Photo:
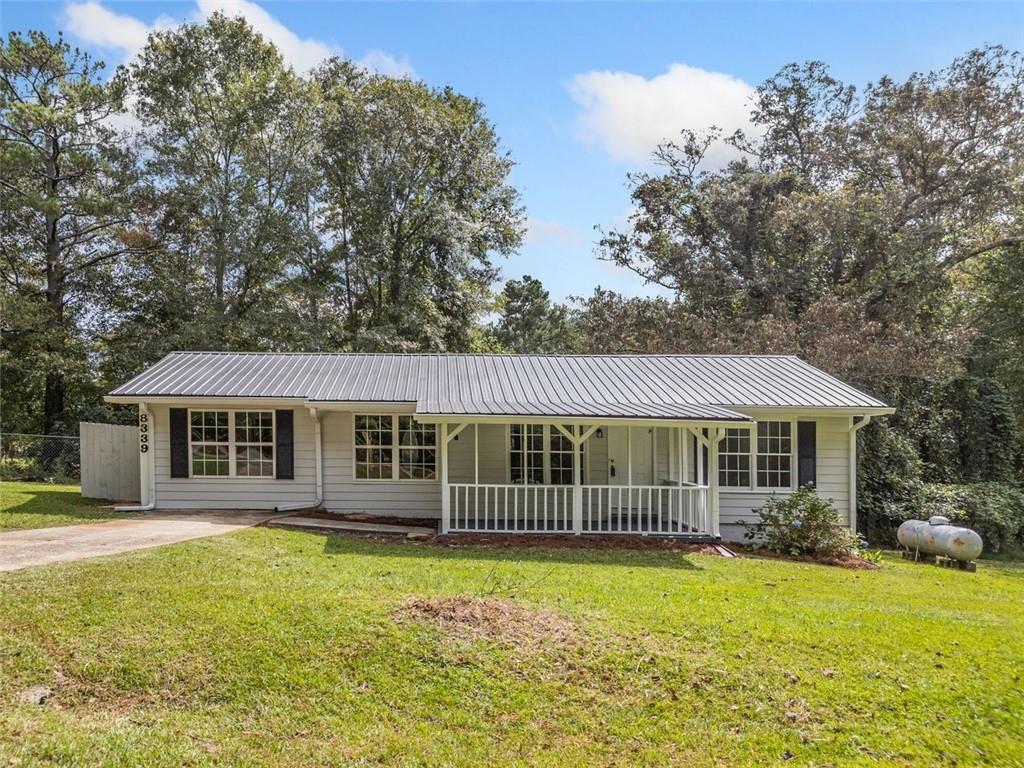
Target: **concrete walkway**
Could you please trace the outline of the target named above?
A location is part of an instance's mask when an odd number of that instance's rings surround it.
[[[285,516],[277,519],[272,523],[273,527],[284,527],[314,530],[335,531],[365,533],[401,534],[410,537],[430,537],[437,534],[436,528],[417,526],[361,522],[344,520],[336,520],[298,516]]]
[[[257,525],[277,516],[274,512],[244,511],[239,512],[147,513],[137,518],[69,526],[0,532],[0,572],[126,552],[228,533]]]

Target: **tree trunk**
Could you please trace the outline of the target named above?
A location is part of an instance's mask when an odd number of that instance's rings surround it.
[[[47,336],[46,344],[48,365],[44,388],[43,419],[43,432],[48,435],[58,426],[64,414],[65,405],[64,346],[64,275],[58,228],[59,216],[49,208],[46,214],[46,290],[49,309],[46,332]],[[60,144],[57,136],[50,136],[49,141],[50,154],[47,160],[47,178],[46,182],[48,197],[56,201],[58,197],[59,164]]]

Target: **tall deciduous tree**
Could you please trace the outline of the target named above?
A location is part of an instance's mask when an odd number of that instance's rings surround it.
[[[729,140],[748,154],[719,172],[703,168],[704,152],[719,135],[685,133],[679,142],[664,145],[655,153],[663,172],[631,176],[635,212],[629,230],[609,232],[602,240],[605,257],[677,293],[690,311],[701,317],[727,320],[767,315],[795,319],[831,293],[863,304],[864,322],[900,323],[918,333],[938,332],[933,300],[948,289],[948,270],[980,254],[1024,240],[1011,214],[1020,203],[1024,138],[1024,66],[1019,55],[997,47],[969,52],[946,69],[898,82],[885,78],[866,87],[858,103],[852,90],[831,77],[822,63],[787,68],[760,87],[752,118],[763,134],[759,140],[737,135]]]
[[[216,348],[277,347],[280,313],[286,302],[280,291],[288,268],[306,248],[311,235],[306,218],[309,143],[313,140],[311,116],[316,104],[314,91],[283,63],[279,53],[243,20],[214,13],[204,24],[189,24],[153,34],[131,70],[145,171],[152,182],[152,228],[160,237],[161,251],[129,275],[108,345],[131,359],[139,339],[148,337],[154,313],[166,323],[144,358],[164,352],[167,345]]]
[[[132,228],[136,181],[132,159],[111,124],[123,109],[124,81],[119,75],[107,84],[101,81],[102,64],[58,38],[52,40],[41,32],[11,33],[0,51],[0,163],[2,167],[0,221],[4,302],[5,414],[20,416],[19,428],[54,432],[72,427],[65,415],[68,379],[88,370],[79,324],[91,308],[86,302],[101,271],[111,269],[118,260],[147,247],[147,238]],[[41,409],[27,405],[41,377]],[[21,392],[20,403],[8,398]]]
[[[325,220],[334,260],[341,280],[337,294],[343,303],[347,341],[354,349],[466,349],[472,342],[478,318],[487,305],[490,284],[496,276],[492,256],[510,254],[520,241],[524,223],[516,190],[507,183],[512,161],[501,149],[493,127],[485,118],[482,104],[446,88],[437,90],[418,82],[369,74],[335,59],[314,73],[321,92],[320,138],[325,179]]]

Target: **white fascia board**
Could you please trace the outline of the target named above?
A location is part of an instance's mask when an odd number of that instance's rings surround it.
[[[307,406],[307,400],[298,398],[250,397],[228,396],[162,396],[140,395],[106,395],[103,400],[109,403],[135,405],[139,403],[191,406],[221,406],[234,403],[265,406]]]
[[[645,425],[670,427],[687,426],[701,427],[746,426],[752,423],[751,419],[731,420],[640,418],[618,418],[566,416],[534,416],[475,414],[444,415],[415,413],[416,420],[423,423],[444,424],[478,423],[483,424],[522,424],[578,425],[627,426]]]

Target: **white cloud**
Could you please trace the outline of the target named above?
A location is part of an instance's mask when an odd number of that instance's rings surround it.
[[[170,28],[183,21],[161,15],[152,25],[132,16],[111,11],[97,0],[73,1],[64,6],[61,21],[67,32],[83,42],[105,50],[113,50],[121,53],[123,63],[131,60],[145,44],[150,33],[156,30]],[[301,38],[262,7],[251,0],[196,0],[196,6],[185,20],[203,22],[218,11],[230,17],[243,17],[261,35],[276,46],[285,61],[300,72],[307,72],[328,57],[342,54],[341,47],[315,38]],[[415,77],[413,67],[405,57],[399,58],[378,49],[371,49],[357,63],[370,70],[394,77]]]
[[[417,74],[405,56],[400,59],[386,52],[376,49],[371,49],[360,59],[356,63],[363,68],[379,74],[391,77],[415,79]]]
[[[155,30],[174,26],[174,21],[167,16],[161,15],[152,26],[132,16],[113,12],[94,0],[89,0],[85,2],[71,2],[64,7],[62,21],[68,32],[85,42],[106,50],[118,51],[125,61],[129,60],[146,44],[149,33]]]
[[[527,221],[527,229],[526,240],[538,244],[561,244],[576,245],[581,243],[583,238],[577,230],[567,225],[558,222],[541,220],[531,217]]]
[[[204,20],[219,11],[230,17],[240,16],[246,19],[253,28],[277,47],[284,60],[301,72],[308,71],[328,57],[340,53],[340,49],[333,45],[310,38],[301,38],[272,16],[262,7],[248,0],[197,0],[197,10],[196,15],[200,20]]]
[[[646,163],[657,144],[676,137],[683,128],[702,132],[714,124],[728,134],[737,129],[751,130],[749,115],[754,88],[741,79],[722,73],[708,71],[675,62],[665,72],[649,79],[632,73],[612,71],[593,71],[575,76],[566,87],[579,107],[578,134],[586,142],[599,144],[615,159],[628,164]],[[734,151],[723,143],[708,149],[707,164],[720,168],[734,155]]]

